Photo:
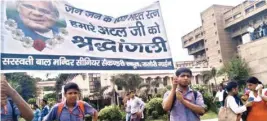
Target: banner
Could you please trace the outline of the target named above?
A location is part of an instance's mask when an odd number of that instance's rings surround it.
[[[133,71],[170,70],[174,70],[171,53],[166,34],[159,3],[159,1],[145,8],[130,14],[121,16],[116,18],[98,13],[78,8],[69,4],[65,1],[29,1],[20,0],[16,1],[2,1],[1,8],[1,70],[13,72],[38,71],[67,71],[71,72],[88,71],[98,72],[115,71]]]

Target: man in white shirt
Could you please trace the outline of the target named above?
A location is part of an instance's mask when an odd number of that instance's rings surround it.
[[[256,39],[254,37],[254,32],[255,30],[253,26],[252,25],[248,25],[250,26],[247,28],[248,33],[249,32],[251,39],[252,40]]]
[[[130,95],[128,92],[127,94],[124,99],[125,100],[123,100],[126,114],[126,121],[130,121],[131,119],[131,110],[130,99]]]
[[[221,84],[217,93],[216,94],[216,95],[213,101],[214,102],[215,102],[217,98],[220,103],[220,108],[222,106],[223,100],[223,96],[224,90],[223,89],[223,85]]]
[[[130,98],[131,115],[131,121],[140,121],[141,119],[142,117],[143,119],[143,112],[145,107],[145,103],[139,98],[135,96],[135,90],[133,90],[130,92],[130,96],[131,100]]]

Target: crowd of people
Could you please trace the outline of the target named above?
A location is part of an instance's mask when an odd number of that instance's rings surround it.
[[[24,100],[8,83],[3,73],[1,76],[1,121],[18,121],[19,117],[23,118],[28,121],[52,121],[56,120],[65,121],[69,121],[84,120],[85,115],[91,115],[93,121],[98,121],[98,111],[86,102],[79,100],[80,89],[76,83],[67,83],[64,87],[64,93],[65,99],[52,107],[49,107],[47,101],[43,99],[41,103],[41,108],[35,103],[32,108]],[[264,85],[255,77],[249,77],[246,82],[247,87],[242,95],[239,97],[240,92],[238,83],[235,81],[228,81],[227,85],[221,84],[219,89],[214,99],[214,103],[217,99],[220,103],[220,108],[218,116],[219,121],[267,121],[267,89],[264,89]],[[181,68],[176,71],[174,79],[172,81],[172,86],[171,90],[166,92],[163,97],[162,108],[169,113],[169,121],[200,121],[200,116],[206,113],[205,104],[202,93],[194,89],[190,88],[192,73],[190,69],[186,68]],[[144,120],[144,116],[145,102],[140,98],[136,96],[135,90],[131,90],[123,99],[126,121],[140,121]]]
[[[220,103],[220,107],[218,117],[218,121],[267,121],[267,89],[264,89],[264,85],[255,77],[251,77],[246,80],[247,87],[241,97],[239,97],[240,92],[238,87],[240,87],[236,81],[229,80],[226,86],[221,84],[219,89],[214,99],[214,103],[218,99]],[[205,106],[202,94],[198,91],[196,91],[190,88],[190,84],[192,73],[190,69],[185,68],[181,68],[176,71],[176,76],[172,82],[172,87],[171,91],[166,92],[164,96],[163,104],[162,105],[164,110],[169,112],[170,115],[169,120],[172,121],[200,121],[200,117],[205,113]]]
[[[266,36],[267,34],[267,26],[266,22],[261,22],[263,23],[258,26],[259,27],[252,26],[254,25],[249,25],[249,28],[248,26],[247,30],[249,33],[252,41],[253,40],[259,39]]]

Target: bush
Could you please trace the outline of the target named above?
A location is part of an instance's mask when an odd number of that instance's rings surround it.
[[[213,96],[212,95],[208,93],[204,93],[203,96],[204,102],[207,107],[206,106],[206,110],[210,110],[216,113],[218,113],[218,111],[217,107],[218,107],[216,103],[213,102]]]
[[[36,104],[36,99],[34,98],[30,98],[28,101],[29,104]]]
[[[56,99],[56,93],[51,93],[44,95],[44,99],[49,100],[47,99],[52,98]]]
[[[165,114],[159,118],[162,119],[164,121],[168,121],[168,117],[169,119],[168,114]]]
[[[166,86],[167,91],[168,90],[171,90],[172,86],[170,85]]]
[[[84,97],[86,98],[83,98],[83,102],[84,101],[88,103],[89,102],[89,98],[88,97]]]
[[[121,111],[122,120],[125,121],[126,119],[126,112],[125,111]]]
[[[157,113],[157,115],[163,115],[167,113],[167,112],[164,111],[162,107],[162,103],[163,99],[161,98],[154,98],[150,100],[146,105],[146,115],[148,116],[152,116],[152,118],[154,118],[152,113],[154,112],[152,111],[156,111]]]
[[[118,106],[112,105],[111,106],[107,106],[101,110],[100,109],[99,116],[100,121],[116,121],[114,120],[118,121],[122,120],[122,115],[123,115],[120,110]]]
[[[157,111],[152,111],[152,117],[153,119],[157,119],[159,116]]]

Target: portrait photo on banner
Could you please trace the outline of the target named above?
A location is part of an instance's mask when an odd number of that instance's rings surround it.
[[[35,1],[19,0],[14,1],[8,1],[6,5],[6,20],[4,20],[5,24],[5,29],[9,31],[12,35],[12,39],[19,40],[16,42],[21,42],[23,47],[28,48],[32,47],[37,51],[41,51],[45,48],[49,48],[51,49],[55,46],[64,42],[64,36],[68,35],[68,32],[66,30],[67,25],[64,16],[60,15],[60,12],[57,7],[56,2],[52,1]]]

